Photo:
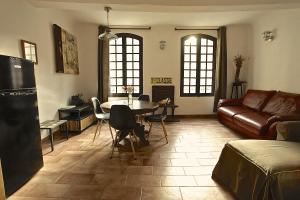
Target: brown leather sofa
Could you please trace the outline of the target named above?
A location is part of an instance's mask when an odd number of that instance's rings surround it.
[[[240,99],[223,99],[219,101],[217,115],[220,122],[249,138],[260,139],[276,139],[276,126],[279,121],[300,121],[300,95],[278,91],[248,90],[245,96]]]

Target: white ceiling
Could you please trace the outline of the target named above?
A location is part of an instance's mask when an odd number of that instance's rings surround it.
[[[247,23],[260,14],[269,10],[278,9],[300,8],[300,0],[28,0],[34,7],[42,8],[61,9],[75,17],[79,21],[87,23],[106,24],[106,16],[103,10],[104,6],[111,6],[113,9],[110,15],[110,21],[112,25],[165,25],[190,26],[216,26],[243,23]]]

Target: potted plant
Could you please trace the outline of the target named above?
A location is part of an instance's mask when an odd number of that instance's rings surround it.
[[[240,77],[240,71],[243,65],[243,61],[244,62],[246,58],[240,54],[239,54],[235,56],[234,59],[233,58],[236,67],[235,80],[235,82],[240,82],[239,75]]]
[[[133,95],[132,97],[133,92],[133,88],[134,90],[133,86],[123,86],[123,90],[127,93],[128,93],[128,104],[131,105],[132,105],[133,101]]]

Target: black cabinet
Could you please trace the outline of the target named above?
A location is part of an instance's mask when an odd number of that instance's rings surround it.
[[[59,114],[59,119],[62,120],[67,120],[68,122],[68,130],[72,132],[80,132],[84,130],[90,126],[94,123],[96,119],[95,118],[93,109],[92,105],[88,104],[85,104],[83,105],[71,108],[62,108],[58,110]]]

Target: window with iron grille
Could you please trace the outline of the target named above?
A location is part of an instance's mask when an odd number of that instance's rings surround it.
[[[190,35],[186,36],[181,39],[181,81],[180,96],[213,96],[215,87],[215,77],[216,55],[216,38],[208,35],[200,34],[195,35]]]
[[[110,96],[127,96],[122,86],[133,86],[133,96],[138,96],[143,93],[143,38],[137,35],[128,33],[117,33],[118,39],[116,40],[112,38],[109,42],[109,65],[110,87]]]

